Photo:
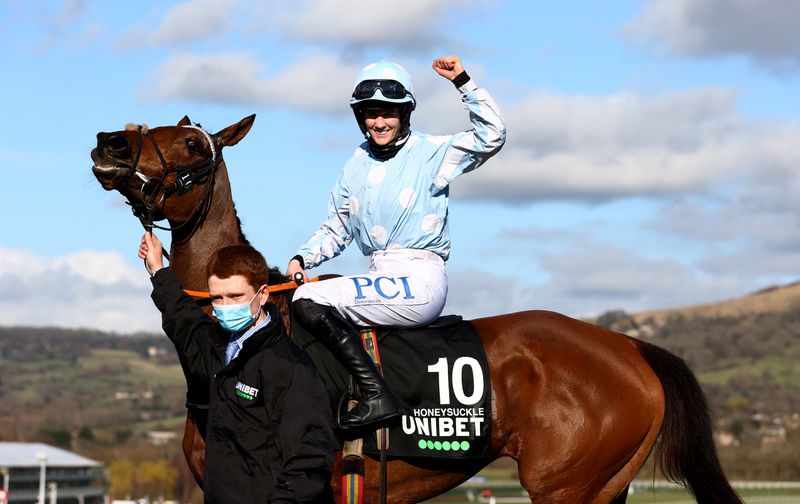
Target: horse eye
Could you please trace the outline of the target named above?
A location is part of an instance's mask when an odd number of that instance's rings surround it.
[[[199,153],[200,150],[198,144],[193,140],[186,140],[186,144],[189,151],[193,153]]]

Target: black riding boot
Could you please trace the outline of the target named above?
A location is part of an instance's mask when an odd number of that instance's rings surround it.
[[[375,424],[384,423],[400,415],[401,403],[387,387],[371,359],[364,349],[358,331],[329,307],[319,310],[322,306],[304,299],[293,302],[296,314],[301,310],[305,312],[302,317],[316,337],[326,345],[352,376],[360,392],[360,397],[357,405],[340,419],[340,428],[351,430],[360,430]],[[309,317],[310,313],[314,313],[314,317]]]
[[[318,325],[321,335],[328,346],[352,376],[360,392],[360,397],[357,405],[340,419],[340,426],[345,429],[360,429],[373,424],[390,420],[400,414],[400,403],[393,393],[389,391],[372,360],[364,349],[358,332],[349,324],[331,311],[319,318]]]

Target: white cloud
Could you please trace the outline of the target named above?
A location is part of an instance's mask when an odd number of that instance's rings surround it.
[[[397,47],[407,51],[425,49],[445,41],[444,28],[448,27],[451,12],[458,8],[467,8],[476,2],[469,0],[408,0],[393,6],[380,6],[357,0],[306,0],[297,2],[274,4],[265,14],[265,19],[288,40],[326,44],[335,43],[362,48],[380,46]]]
[[[622,309],[630,313],[651,309],[685,306],[697,303],[730,298],[763,287],[758,281],[728,272],[718,272],[714,276],[695,272],[689,267],[673,260],[649,259],[639,256],[636,251],[628,251],[603,243],[590,243],[559,254],[540,254],[538,259],[551,277],[538,285],[525,280],[524,269],[505,275],[496,275],[477,269],[450,269],[449,274],[449,293],[445,313],[456,313],[468,318],[482,317],[533,309],[553,310],[575,318],[593,317],[609,310]]]
[[[394,48],[406,52],[426,50],[437,46],[454,45],[445,33],[451,32],[460,11],[477,9],[475,0],[410,0],[387,11],[357,0],[304,0],[292,2],[268,2],[213,0],[189,0],[175,5],[151,23],[154,27],[143,24],[132,26],[117,38],[116,47],[128,50],[144,46],[184,46],[188,44],[208,41],[233,32],[245,34],[253,40],[277,36],[284,41],[321,46],[337,45],[347,52],[383,47]]]
[[[714,275],[708,275],[673,259],[650,259],[639,255],[638,250],[625,250],[613,245],[601,243],[588,243],[583,247],[577,247],[572,251],[542,256],[542,263],[551,272],[552,278],[538,290],[538,294],[546,301],[562,304],[571,312],[580,316],[595,316],[610,309],[623,309],[631,314],[646,309],[686,306],[714,300],[726,299],[752,291],[763,286],[758,279],[738,276],[734,271],[719,272]]]
[[[220,53],[208,55],[182,54],[171,57],[153,72],[153,77],[146,82],[154,87],[140,91],[146,98],[159,101],[184,100],[296,109],[319,113],[344,113],[348,111],[348,98],[352,92],[352,80],[362,66],[345,64],[331,56],[310,56],[295,62],[272,75],[265,75],[265,70],[256,56],[249,54]]]
[[[235,0],[190,0],[172,5],[152,27],[142,24],[133,25],[119,35],[114,42],[115,49],[124,50],[131,50],[151,46],[184,46],[189,44],[208,41],[227,34],[234,28],[233,15],[237,10],[239,2]]]
[[[542,305],[535,302],[535,291],[514,275],[502,276],[493,275],[483,270],[472,268],[449,268],[448,273],[448,299],[442,314],[457,314],[469,319],[538,308]]]
[[[335,114],[350,117],[349,101],[357,75],[369,61],[350,62],[330,53],[309,53],[276,70],[265,67],[262,56],[251,53],[225,53],[199,54],[186,52],[173,55],[152,71],[138,93],[146,99],[160,101],[181,100],[295,109],[313,113]],[[411,119],[435,128],[431,133],[451,133],[469,127],[468,119],[454,88],[426,64],[411,59],[395,59],[413,75],[415,94],[422,103]],[[469,70],[471,75],[481,77],[482,69]]]
[[[102,252],[87,250],[55,258],[46,258],[35,255],[28,251],[19,249],[8,249],[0,248],[0,274],[18,275],[22,278],[37,276],[45,276],[49,273],[56,272],[61,272],[84,278],[93,283],[105,286],[121,283],[142,287],[149,284],[140,272],[132,270],[129,265],[119,254],[112,252]]]
[[[148,98],[162,101],[173,100],[204,101],[220,103],[239,103],[250,104],[259,103],[265,87],[259,77],[262,68],[253,54],[219,53],[212,55],[179,54],[169,58],[153,72],[152,78],[146,80],[147,84],[154,87],[141,90],[141,94]]]
[[[797,70],[800,66],[800,32],[796,29],[800,16],[800,3],[781,0],[650,0],[637,18],[623,28],[623,35],[632,41],[649,43],[668,55],[695,57],[712,57],[732,55],[741,55],[757,64],[779,69]]]
[[[142,331],[160,332],[160,317],[149,296],[151,288],[144,269],[132,268],[119,254],[112,252],[83,251],[61,257],[51,258],[39,256],[25,250],[0,248],[0,285],[5,286],[0,296],[0,325],[51,326],[74,328],[91,328],[122,333]]]
[[[234,0],[190,0],[174,6],[167,12],[161,23],[153,32],[153,40],[157,43],[166,45],[175,44],[182,44],[206,39],[226,30],[229,16],[239,3]]]
[[[5,2],[15,8],[15,19],[10,22],[23,27],[28,21],[28,15],[32,14],[32,20],[31,31],[38,40],[30,49],[36,53],[48,52],[57,48],[67,46],[78,50],[83,49],[90,43],[98,39],[103,31],[103,26],[94,20],[87,0],[66,0],[50,5],[42,5],[36,4],[37,10],[26,12],[22,5],[30,2]],[[11,18],[10,13],[4,12],[7,19],[2,20],[8,22]],[[56,6],[60,7],[52,13],[51,8]]]
[[[707,192],[715,186],[746,175],[763,177],[766,172],[791,172],[798,159],[795,147],[800,141],[800,128],[793,121],[761,123],[741,117],[735,110],[735,95],[723,89],[699,89],[653,97],[627,93],[598,97],[556,95],[542,92],[532,94],[520,101],[503,107],[508,122],[509,136],[506,146],[486,167],[454,184],[453,194],[467,198],[522,203],[544,199],[577,199],[590,201],[627,197],[678,195]]]

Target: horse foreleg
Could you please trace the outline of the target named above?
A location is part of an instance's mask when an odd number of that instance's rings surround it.
[[[204,462],[205,444],[203,435],[205,428],[205,414],[195,414],[191,409],[187,411],[187,416],[182,443],[183,452],[188,465],[199,487],[203,489]]]
[[[600,503],[623,504],[627,501],[627,495],[630,483],[636,475],[641,469],[651,452],[660,432],[661,424],[661,419],[658,415],[654,415],[650,429],[645,437],[638,446],[634,454],[613,477],[609,480],[598,494],[597,498],[593,502]]]
[[[629,486],[624,487],[626,488],[609,504],[626,504],[627,500],[628,490],[629,492]]]

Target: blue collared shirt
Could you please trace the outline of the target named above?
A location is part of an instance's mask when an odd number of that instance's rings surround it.
[[[226,365],[230,363],[233,359],[237,357],[243,346],[246,340],[256,332],[271,322],[270,312],[264,311],[265,315],[265,319],[252,327],[237,337],[235,337],[235,333],[231,335],[231,339],[228,344],[226,351]]]

